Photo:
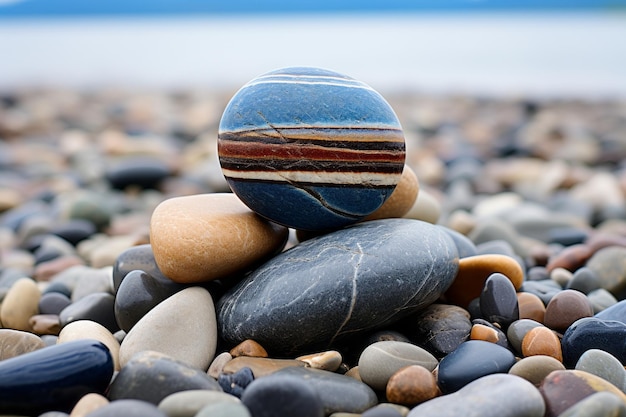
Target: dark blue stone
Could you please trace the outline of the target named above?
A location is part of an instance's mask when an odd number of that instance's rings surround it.
[[[156,158],[142,157],[128,157],[109,167],[106,173],[106,178],[113,188],[122,190],[128,187],[133,186],[144,189],[157,189],[166,178],[171,175],[171,170],[165,162]]]
[[[92,235],[97,232],[97,228],[91,221],[84,219],[73,219],[54,226],[49,232],[64,239],[75,246],[80,242],[88,238]]]
[[[255,379],[251,369],[248,367],[244,367],[236,372],[229,374],[222,373],[219,375],[217,380],[224,392],[240,398],[242,395],[246,387]]]
[[[171,394],[182,391],[200,389],[222,392],[221,388],[217,381],[201,370],[192,367],[163,354],[152,351],[142,351],[134,355],[119,372],[111,384],[108,391],[108,398],[112,401],[123,399],[134,399],[148,402],[157,405],[166,397]]]
[[[115,296],[114,311],[117,323],[121,329],[127,332],[149,311],[162,301],[181,290],[190,286],[163,279],[159,281],[146,272],[138,270],[135,270],[128,273],[120,285]]]
[[[42,292],[42,296],[43,295],[51,293],[58,293],[64,295],[69,298],[71,298],[72,292],[72,291],[68,286],[61,282],[56,281],[54,282],[50,282],[45,288]]]
[[[514,321],[519,319],[519,309],[516,290],[512,283],[504,274],[498,273],[494,273],[487,278],[480,296],[479,302],[482,318],[491,323],[498,323],[501,327],[505,329]]]
[[[235,344],[247,339],[256,340],[267,349],[277,353],[304,353],[317,349],[327,348],[344,337],[355,336],[382,328],[435,302],[454,280],[458,269],[458,255],[453,241],[440,227],[420,221],[407,219],[386,219],[363,223],[305,241],[273,258],[246,277],[222,297],[217,306],[219,330],[226,341]]]
[[[39,314],[51,314],[58,315],[65,308],[71,304],[71,301],[69,297],[61,293],[57,292],[49,292],[41,296],[39,303]]]
[[[580,357],[584,352],[590,349],[601,349],[613,355],[626,366],[626,324],[619,321],[611,320],[602,320],[596,317],[586,317],[578,320],[571,325],[565,332],[561,341],[564,365],[569,368],[573,368]]]
[[[569,246],[584,243],[589,236],[589,232],[583,229],[574,227],[556,227],[548,229],[548,244],[559,244],[565,246]]]
[[[122,252],[117,258],[113,266],[113,283],[114,291],[116,292],[127,274],[134,270],[140,270],[145,272],[157,280],[167,282],[172,281],[161,272],[156,263],[152,249],[151,244],[144,244],[131,247]]]
[[[144,401],[128,399],[111,402],[93,411],[89,412],[88,416],[93,417],[167,417],[167,414],[161,410],[155,405]]]
[[[619,321],[626,324],[626,300],[622,300],[617,303],[599,312],[595,316],[596,318],[604,320],[612,320]]]
[[[79,340],[47,347],[9,359],[0,362],[0,414],[36,415],[49,411],[60,411],[69,412],[82,396],[92,392],[104,394],[113,374],[113,360],[107,347],[99,342],[91,340]]]
[[[294,376],[274,374],[255,380],[247,387],[241,399],[242,403],[248,408],[253,417],[293,416],[304,417],[321,417],[325,416],[322,403],[315,392],[306,381]]]
[[[438,384],[443,393],[447,394],[458,391],[469,383],[481,377],[492,374],[501,373],[507,373],[510,368],[514,365],[516,360],[514,355],[507,349],[496,344],[484,341],[475,340],[471,340],[463,343],[453,352],[448,355],[441,360],[438,369]]]

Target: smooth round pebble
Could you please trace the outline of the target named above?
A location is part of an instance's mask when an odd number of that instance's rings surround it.
[[[419,189],[419,181],[411,166],[405,165],[400,179],[394,190],[386,201],[377,210],[365,217],[364,221],[388,218],[399,218],[405,216],[414,205],[418,197]]]
[[[171,394],[161,400],[157,407],[169,417],[194,417],[205,407],[213,405],[232,404],[236,404],[240,403],[239,399],[232,395],[217,391],[203,390],[186,390]]]
[[[268,357],[267,351],[258,342],[248,339],[243,341],[231,349],[229,352],[232,357],[244,356],[257,357]]]
[[[595,252],[587,262],[585,266],[595,273],[598,279],[600,287],[606,289],[619,299],[626,298],[626,247],[618,246],[608,246]]]
[[[609,416],[616,417],[626,417],[626,403],[618,396],[609,392],[602,391],[593,394],[572,405],[559,415],[559,417],[605,417]]]
[[[587,295],[593,291],[601,288],[601,284],[599,279],[595,272],[591,269],[587,267],[581,267],[574,272],[572,278],[568,283],[566,289],[577,290]]]
[[[529,319],[521,319],[512,323],[507,330],[507,338],[509,342],[516,352],[522,354],[522,345],[523,339],[528,332],[532,329],[538,327],[543,327],[543,324],[533,320]]]
[[[508,342],[505,333],[497,327],[488,325],[486,321],[485,323],[477,323],[473,324],[472,329],[470,335],[470,340],[481,340],[497,344],[504,347],[508,347]]]
[[[118,417],[122,416],[127,417],[169,417],[165,413],[160,410],[153,404],[144,401],[132,399],[123,399],[121,400],[111,401],[110,403],[99,408],[89,414],[88,417]]]
[[[585,371],[600,377],[621,389],[625,386],[626,380],[626,372],[624,369],[624,365],[613,355],[603,350],[597,349],[589,349],[582,354],[576,363],[575,369]]]
[[[224,278],[243,272],[278,252],[284,247],[288,236],[287,228],[272,223],[260,217],[249,209],[234,194],[205,194],[170,198],[160,203],[153,211],[150,224],[150,240],[155,260],[160,270],[173,281],[181,283],[195,283]]]
[[[215,379],[217,379],[219,375],[223,370],[226,363],[233,359],[232,355],[228,352],[223,352],[215,356],[208,369],[207,372],[208,375]]]
[[[387,400],[393,403],[399,404],[411,407],[436,397],[441,394],[436,379],[432,372],[420,365],[410,365],[399,370],[390,377],[385,390]]]
[[[618,303],[618,300],[608,291],[602,288],[595,290],[590,292],[587,296],[590,303],[592,304],[593,310],[596,315],[601,312]]]
[[[11,287],[5,296],[0,307],[0,321],[4,327],[16,330],[28,331],[32,331],[32,327],[29,321],[32,316],[38,314],[41,292],[35,281],[29,278],[19,278]]]
[[[360,415],[363,417],[404,417],[400,410],[390,404],[380,404],[367,410]]]
[[[361,354],[358,363],[360,376],[363,381],[375,390],[384,391],[386,387],[390,377],[402,368],[411,365],[419,365],[431,371],[437,366],[438,362],[434,356],[424,349],[420,347],[406,342],[386,341],[381,341],[369,345]]]
[[[217,343],[217,326],[213,301],[209,292],[201,287],[190,287],[180,291],[163,301],[151,310],[128,332],[120,346],[119,359],[122,367],[138,352],[149,350],[163,353],[199,369],[207,370],[215,354]],[[193,339],[193,343],[188,342]]]
[[[296,377],[285,375],[279,376],[259,378],[249,385],[243,394],[241,401],[249,410],[252,417],[278,417],[296,415],[300,417],[324,417],[324,410],[322,404],[315,392],[308,383]]]
[[[421,188],[414,203],[407,213],[403,217],[423,221],[436,225],[442,214],[442,203],[436,198],[434,194],[426,189]]]
[[[492,323],[498,323],[501,327],[505,329],[514,321],[519,319],[519,307],[517,301],[516,289],[508,277],[500,273],[494,273],[489,276],[485,282],[483,289],[480,295],[480,307],[482,318]]]
[[[565,332],[561,341],[564,361],[564,364],[569,368],[574,367],[582,355],[589,349],[601,349],[615,356],[622,364],[626,364],[626,324],[619,321],[611,320],[601,320],[597,318],[583,318],[572,324]]]
[[[546,327],[540,326],[531,329],[526,333],[522,341],[522,353],[524,357],[527,357],[537,355],[544,355],[552,357],[561,362],[563,361],[561,343],[557,335],[550,329]]]
[[[331,351],[327,351],[318,353],[314,353],[298,357],[295,359],[307,363],[309,367],[316,369],[324,370],[333,372],[337,370],[340,366],[343,360],[341,353],[332,349]]]
[[[530,319],[543,324],[545,313],[545,306],[542,300],[537,295],[527,292],[518,292],[516,293],[519,311],[519,319]]]
[[[544,325],[556,331],[563,332],[573,323],[580,318],[589,317],[593,316],[593,309],[587,297],[581,292],[573,290],[564,290],[554,295],[546,307],[544,319]]]
[[[551,356],[541,355],[536,355],[523,358],[514,364],[509,370],[508,374],[516,375],[525,379],[538,387],[546,376],[553,371],[560,370],[565,370],[564,364]]]
[[[60,312],[59,316],[62,328],[72,322],[80,320],[88,320],[97,322],[106,328],[113,334],[120,329],[115,318],[114,307],[115,300],[113,295],[107,292],[95,292],[79,299],[68,306]]]
[[[30,332],[10,329],[0,329],[0,361],[11,358],[43,348],[45,345],[41,338]]]
[[[248,385],[255,379],[251,369],[247,367],[244,367],[233,373],[222,373],[218,376],[217,381],[225,393],[232,395],[238,398],[240,398]]]
[[[251,417],[250,412],[246,406],[240,403],[221,402],[221,403],[208,405],[202,408],[194,417]]]
[[[75,340],[90,339],[97,340],[104,344],[109,350],[114,362],[114,370],[118,371],[120,368],[119,356],[120,344],[110,331],[98,323],[87,320],[80,320],[68,324],[59,332],[57,342],[59,344]]]
[[[481,377],[466,385],[456,392],[430,400],[417,406],[410,411],[407,417],[456,417],[460,416],[473,417],[544,417],[545,407],[543,399],[536,387],[524,379],[514,375],[498,373]]]
[[[59,315],[63,309],[71,304],[70,298],[63,294],[58,292],[50,292],[42,294],[42,295],[39,301],[39,314],[54,314]]]
[[[80,398],[80,399],[72,409],[70,413],[70,417],[84,417],[98,409],[110,403],[108,399],[104,396],[100,394],[96,393],[89,393]]]

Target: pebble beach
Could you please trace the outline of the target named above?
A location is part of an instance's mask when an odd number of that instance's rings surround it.
[[[384,206],[361,222],[326,233],[312,233],[275,224],[255,214],[232,193],[220,167],[217,148],[219,119],[235,91],[228,89],[19,89],[2,91],[0,98],[0,416],[259,417],[263,416],[348,417],[510,416],[515,417],[626,415],[626,149],[626,99],[618,97],[548,97],[380,91],[401,121],[406,145],[406,161],[400,184]]]

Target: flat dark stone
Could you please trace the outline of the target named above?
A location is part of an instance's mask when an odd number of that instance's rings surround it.
[[[421,221],[406,219],[386,219],[363,223],[308,240],[276,256],[253,272],[225,294],[217,305],[219,331],[226,341],[234,345],[246,339],[256,340],[267,349],[280,354],[309,353],[314,349],[324,349],[345,337],[358,335],[390,324],[435,302],[454,280],[458,269],[458,254],[455,243],[442,228]]]
[[[161,272],[156,263],[152,249],[151,244],[144,244],[131,247],[122,252],[117,258],[113,266],[113,288],[116,293],[122,281],[128,273],[134,270],[140,270],[147,273],[157,280],[171,281]]]
[[[106,171],[106,178],[113,188],[122,190],[130,186],[135,186],[144,189],[157,189],[166,178],[171,175],[171,170],[164,161],[155,158],[139,157],[128,157],[123,160],[115,164]]]
[[[62,310],[59,315],[61,325],[64,326],[72,322],[80,320],[89,320],[94,321],[104,326],[113,334],[120,329],[115,319],[114,308],[114,295],[103,292],[96,292],[79,299]]]
[[[626,365],[626,325],[622,322],[614,320],[602,320],[596,317],[581,318],[570,326],[565,332],[561,341],[564,365],[568,368],[573,368],[582,354],[589,349],[601,349],[615,356],[622,364]]]
[[[519,319],[519,309],[515,287],[507,277],[500,273],[494,273],[487,278],[480,296],[479,304],[482,318],[491,323],[498,323],[501,327],[505,329],[514,321]]]
[[[39,314],[53,314],[58,315],[64,309],[71,304],[71,299],[67,296],[59,292],[49,292],[42,295],[39,302]]]
[[[113,373],[113,360],[108,348],[101,343],[93,340],[78,340],[47,347],[15,357],[0,362],[0,414],[37,415],[49,411],[58,411],[69,412],[82,396],[92,392],[104,394]]]
[[[127,417],[167,417],[167,415],[155,405],[144,401],[129,399],[117,400],[88,413],[89,417],[118,417],[122,416]]]

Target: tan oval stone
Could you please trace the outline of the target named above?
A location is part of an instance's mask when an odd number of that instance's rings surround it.
[[[112,356],[114,363],[114,369],[119,371],[120,367],[119,355],[120,349],[120,344],[112,333],[107,328],[96,322],[88,320],[78,320],[65,325],[59,334],[57,344],[75,340],[90,339],[94,339],[100,341],[108,348]]]
[[[20,278],[11,286],[4,299],[0,308],[0,320],[5,328],[9,328],[17,330],[32,331],[30,323],[30,318],[34,315],[38,314],[39,310],[38,304],[41,296],[41,292],[35,281],[29,278]]]
[[[470,335],[470,339],[475,340],[481,340],[493,343],[497,343],[499,339],[497,331],[494,329],[482,324],[474,324],[471,329]]]
[[[45,347],[45,344],[41,338],[29,332],[10,329],[0,329],[0,360],[8,359],[22,354],[31,352]]]
[[[184,289],[164,300],[142,317],[126,335],[120,346],[120,363],[122,367],[138,352],[148,350],[162,353],[196,368],[206,371],[214,357],[217,345],[217,324],[215,310],[211,295],[205,288],[198,286],[193,286]]]
[[[157,407],[169,417],[191,417],[196,416],[201,409],[208,405],[222,403],[240,403],[240,399],[235,396],[224,392],[196,389],[194,390],[187,390],[175,392],[162,399]]]
[[[509,256],[498,254],[485,254],[461,258],[459,261],[459,269],[455,280],[445,294],[446,300],[461,307],[466,308],[471,300],[479,296],[484,286],[486,279],[492,274],[497,272],[503,274],[510,279],[515,288],[519,289],[523,282],[524,276],[522,268],[518,262],[513,258]]]
[[[223,369],[223,373],[234,373],[245,367],[250,368],[255,378],[259,378],[270,374],[284,368],[291,367],[304,367],[307,365],[305,362],[292,359],[284,359],[264,358],[239,356],[226,363]]]
[[[538,322],[543,324],[546,307],[543,302],[537,295],[527,292],[518,292],[517,295],[519,311],[519,319],[530,319]]]
[[[420,188],[416,201],[407,213],[402,217],[420,220],[433,224],[436,224],[441,214],[441,205],[434,195],[427,190],[421,189]]]
[[[358,365],[349,369],[345,374],[347,376],[362,382],[362,378],[361,378]]]
[[[307,363],[309,367],[317,369],[329,371],[334,372],[339,368],[342,363],[343,357],[338,351],[332,350],[323,352],[310,354],[301,356],[295,359]]]
[[[61,325],[60,320],[58,315],[54,314],[39,314],[32,316],[29,320],[32,330],[35,334],[42,335],[58,335],[61,329]]]
[[[433,374],[424,367],[417,365],[410,365],[399,370],[390,377],[386,387],[386,396],[389,401],[393,403],[411,407],[441,395],[438,387],[437,382]]]
[[[268,357],[267,351],[257,342],[248,338],[233,348],[229,352],[232,357],[244,356],[259,357]]]
[[[539,326],[528,331],[522,341],[522,354],[526,357],[538,355],[544,355],[552,357],[561,362],[563,361],[561,343],[559,339],[555,333],[547,327]]]
[[[211,363],[207,371],[208,375],[216,379],[220,376],[218,375],[223,372],[223,369],[226,364],[233,359],[232,355],[228,352],[222,352],[216,356]]]
[[[520,360],[511,367],[508,373],[522,377],[538,387],[540,386],[545,377],[553,371],[560,370],[565,370],[564,366],[561,362],[550,356],[542,355],[536,355],[524,358]]]
[[[71,411],[69,417],[85,417],[90,413],[110,403],[106,397],[96,393],[89,393],[80,398]]]
[[[152,215],[150,226],[150,238],[156,262],[163,273],[174,281],[182,283],[202,282],[226,277],[245,270],[282,249],[288,237],[288,229],[263,219],[248,208],[233,194],[203,194],[172,198],[164,201],[157,206]]]
[[[410,166],[405,165],[399,182],[392,193],[382,206],[365,218],[364,220],[371,220],[389,218],[400,218],[407,214],[414,205],[419,193],[419,184],[417,176]]]

